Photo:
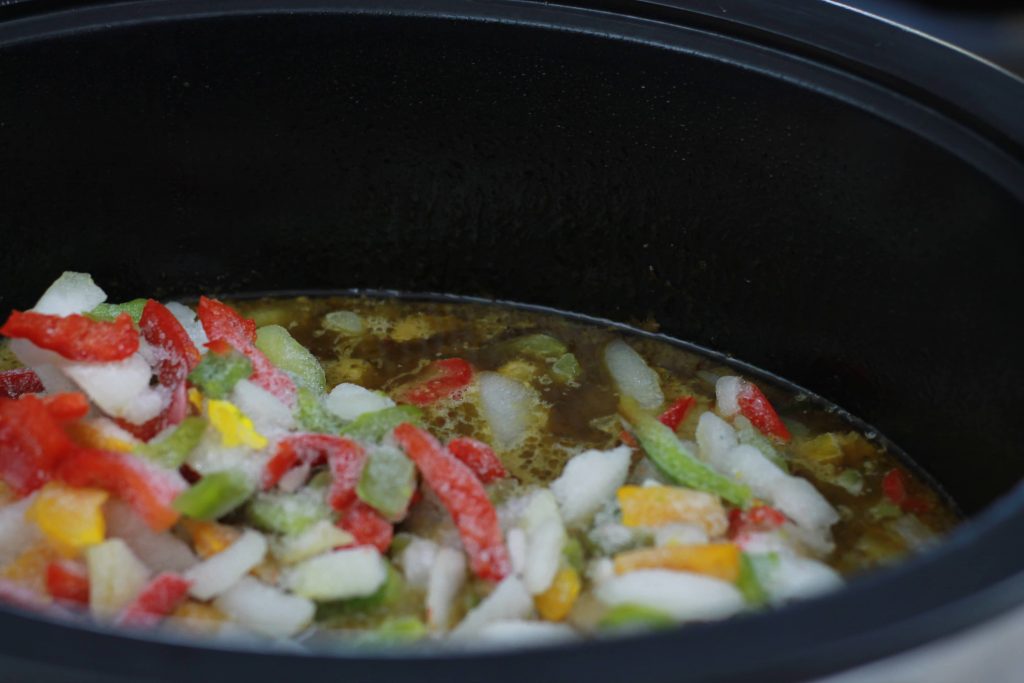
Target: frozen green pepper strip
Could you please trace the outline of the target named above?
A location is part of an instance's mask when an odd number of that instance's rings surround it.
[[[503,348],[510,353],[534,358],[540,360],[551,360],[566,354],[568,350],[565,344],[550,335],[538,333],[509,340],[503,344]]]
[[[334,621],[340,625],[349,619],[377,615],[388,610],[403,600],[407,593],[408,587],[401,573],[392,565],[388,563],[387,577],[384,582],[373,594],[363,597],[317,603],[316,618],[317,622]]]
[[[253,367],[251,361],[235,349],[229,348],[223,353],[219,353],[212,350],[204,355],[198,366],[188,375],[188,381],[200,389],[205,396],[215,399],[223,399],[229,394],[237,382],[243,379],[247,379],[253,374]]]
[[[355,638],[354,643],[363,646],[391,646],[408,644],[425,638],[428,634],[427,626],[417,617],[410,615],[387,618],[374,629],[360,634]]]
[[[135,448],[135,453],[153,462],[170,469],[176,469],[181,466],[201,439],[206,428],[206,419],[194,416],[185,418],[171,433],[158,441],[151,441]]]
[[[300,533],[317,521],[328,518],[331,511],[325,500],[323,489],[308,487],[295,493],[261,493],[252,498],[247,507],[248,518],[254,525],[266,531],[290,535]]]
[[[95,320],[103,322],[113,322],[120,314],[125,313],[129,314],[133,322],[138,325],[147,302],[146,298],[140,298],[119,304],[101,303],[85,315]]]
[[[736,585],[746,601],[749,605],[759,607],[765,605],[768,600],[768,595],[760,577],[760,573],[766,570],[768,565],[773,565],[777,563],[777,556],[770,554],[755,556],[742,552],[740,560],[740,570]]]
[[[201,480],[176,497],[172,504],[174,509],[186,516],[202,520],[215,520],[243,504],[252,494],[255,488],[246,475],[238,470],[226,470],[205,475]]]
[[[575,355],[571,353],[565,353],[556,360],[552,366],[552,371],[556,378],[563,382],[573,381],[582,373],[582,369]]]
[[[370,451],[364,464],[356,490],[357,496],[364,502],[390,521],[396,522],[404,518],[416,487],[416,470],[414,465],[404,453],[394,447],[382,446]]]
[[[295,417],[302,430],[309,432],[328,434],[340,434],[345,422],[339,418],[325,408],[317,396],[307,388],[299,386],[296,404]]]
[[[363,441],[379,441],[401,423],[407,422],[418,425],[422,423],[422,412],[419,408],[409,405],[400,405],[361,415],[339,431],[340,435]]]
[[[629,604],[620,604],[612,608],[603,616],[598,625],[601,630],[623,630],[667,628],[675,625],[675,621],[668,615],[658,610],[641,605]]]
[[[255,346],[266,355],[276,367],[292,374],[299,384],[317,394],[323,394],[326,389],[325,371],[312,353],[292,337],[287,330],[279,325],[268,325],[257,329]]]
[[[629,422],[636,437],[643,449],[659,469],[675,483],[717,495],[736,505],[745,507],[751,500],[750,489],[714,471],[691,454],[670,428],[643,410],[635,400],[627,396],[623,396],[620,403],[620,411]]]

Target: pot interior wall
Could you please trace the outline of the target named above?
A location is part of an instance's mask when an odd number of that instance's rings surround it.
[[[24,306],[63,269],[89,270],[116,297],[220,291],[368,287],[481,295],[556,306],[625,321],[654,317],[667,333],[736,355],[815,390],[882,429],[934,475],[969,512],[1007,490],[1024,472],[1024,454],[1014,438],[1024,386],[1016,339],[1024,309],[1007,304],[1022,287],[1020,205],[983,175],[914,134],[818,92],[705,57],[581,35],[510,26],[406,18],[279,16],[152,24],[29,43],[0,49],[0,222],[3,307]]]

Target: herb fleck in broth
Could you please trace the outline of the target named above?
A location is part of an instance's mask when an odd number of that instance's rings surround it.
[[[313,352],[327,370],[328,386],[348,381],[385,392],[413,376],[432,359],[459,356],[481,370],[498,371],[530,384],[538,391],[548,412],[545,430],[514,451],[502,453],[503,463],[522,484],[548,483],[559,475],[570,455],[586,449],[607,449],[618,445],[621,422],[617,419],[618,394],[601,358],[604,345],[621,335],[621,331],[580,323],[564,317],[478,303],[453,303],[355,297],[301,297],[294,299],[265,298],[232,302],[260,325],[272,322],[286,326],[295,338]],[[845,575],[899,559],[915,547],[949,531],[959,518],[943,497],[902,466],[875,441],[862,434],[836,414],[789,392],[762,386],[793,432],[793,441],[783,451],[792,472],[807,478],[840,510],[841,520],[832,528],[836,547],[826,561]],[[638,337],[629,340],[657,371],[667,398],[690,394],[698,401],[677,430],[679,438],[693,440],[699,414],[715,407],[715,391],[710,377],[735,372],[712,360],[658,340]],[[503,342],[539,332],[562,340],[577,358],[583,371],[577,380],[566,383],[553,380],[547,362],[518,357]],[[470,401],[427,406],[429,425],[442,441],[457,435],[487,435],[487,425]],[[924,502],[911,518],[897,512],[882,490],[882,477],[899,467],[905,475],[908,495]],[[324,317],[335,311],[352,311],[365,321],[364,334],[332,331]],[[837,435],[834,444],[813,441],[823,435]]]

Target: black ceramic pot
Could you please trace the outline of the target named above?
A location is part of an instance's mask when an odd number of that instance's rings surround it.
[[[729,353],[806,386],[867,420],[898,443],[957,499],[971,519],[942,546],[898,567],[866,576],[841,592],[769,613],[635,638],[503,654],[375,659],[209,649],[72,627],[0,610],[0,679],[41,681],[136,680],[357,681],[612,681],[806,681],[968,632],[1024,603],[1024,490],[1014,488],[1024,472],[1020,430],[1024,393],[1020,338],[1024,316],[1024,84],[999,70],[909,31],[825,2],[769,0],[568,1],[562,4],[508,0],[150,0],[124,3],[10,2],[0,5],[0,306],[24,306],[63,269],[89,270],[114,295],[365,288],[457,293],[540,304],[625,321],[653,316],[669,334]]]

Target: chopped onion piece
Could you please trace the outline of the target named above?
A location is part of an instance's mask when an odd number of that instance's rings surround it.
[[[463,553],[449,548],[441,548],[430,571],[427,589],[426,605],[428,624],[432,629],[443,630],[448,628],[455,599],[467,577],[466,562]]]
[[[141,353],[137,352],[123,360],[104,363],[70,362],[63,366],[63,371],[108,415],[124,419],[135,424],[141,424],[157,416],[164,408],[170,398],[169,394],[151,386],[152,369]]]
[[[533,389],[517,381],[493,372],[483,372],[478,374],[482,412],[489,425],[494,441],[494,446],[501,451],[517,447],[532,427],[535,419],[534,412],[538,405],[538,397]]]
[[[228,589],[263,560],[267,550],[267,542],[263,535],[255,531],[247,529],[234,543],[224,550],[212,556],[185,572],[184,576],[191,581],[190,594],[200,600],[209,600]]]
[[[720,378],[716,383],[716,406],[719,413],[725,417],[730,417],[738,413],[740,409],[738,401],[740,392],[743,386],[743,380],[735,376],[725,376]]]
[[[273,540],[270,545],[271,553],[278,561],[284,564],[294,564],[316,556],[339,547],[350,545],[354,542],[354,537],[348,532],[339,528],[328,520],[320,520],[296,535],[286,536]]]
[[[565,529],[560,520],[549,520],[528,534],[528,544],[525,568],[523,574],[524,585],[531,594],[536,595],[544,592],[550,587],[558,570],[561,561],[562,551],[566,538]]]
[[[477,632],[475,640],[479,642],[515,646],[543,645],[561,642],[578,638],[579,634],[568,624],[539,621],[510,620],[496,621],[486,625]]]
[[[567,463],[560,477],[551,484],[550,488],[558,501],[563,520],[570,526],[581,524],[589,520],[605,502],[613,498],[618,488],[625,482],[630,464],[631,450],[627,445],[607,451],[589,450],[574,457]]]
[[[278,589],[263,583],[246,575],[214,600],[214,606],[231,619],[252,630],[271,637],[291,637],[306,628],[312,621],[315,609],[313,602],[303,597],[288,594]]]
[[[95,617],[103,619],[113,618],[136,597],[145,585],[149,577],[149,572],[145,565],[135,556],[124,541],[120,539],[110,539],[101,543],[90,546],[85,551],[89,580],[89,600],[90,610]]]
[[[338,550],[315,557],[298,564],[286,574],[283,581],[285,586],[297,594],[315,600],[334,600],[367,596],[375,592],[387,578],[387,565],[376,548],[363,546],[358,548]]]
[[[454,639],[471,639],[482,627],[494,622],[515,619],[526,619],[532,615],[534,608],[533,599],[521,581],[513,575],[509,575],[484,600],[468,613],[451,634]]]
[[[732,427],[724,420],[708,410],[700,416],[696,429],[696,438],[700,457],[704,460],[713,464],[721,462],[730,450],[738,445],[737,435]]]
[[[254,424],[257,431],[264,434],[287,430],[294,428],[295,422],[291,409],[270,392],[250,381],[244,379],[237,382],[232,391],[231,400],[241,412],[245,414]]]
[[[620,393],[632,397],[645,409],[655,410],[665,402],[657,373],[649,367],[643,357],[622,340],[614,340],[605,347],[604,361]]]
[[[43,537],[37,525],[26,520],[25,512],[32,504],[36,496],[33,494],[14,503],[0,507],[0,565],[5,565],[30,547],[42,541]]]
[[[195,346],[201,353],[205,351],[205,346],[209,341],[205,331],[198,320],[195,312],[187,306],[178,302],[170,302],[165,305],[168,309],[181,324]]]
[[[393,400],[382,394],[351,383],[343,383],[334,387],[324,401],[325,408],[342,419],[353,420],[362,415],[379,411],[396,405]]]
[[[596,593],[599,600],[609,606],[632,604],[656,609],[682,621],[720,619],[734,614],[744,609],[744,600],[739,591],[730,583],[693,573],[662,570],[639,570],[606,580],[597,587]]]
[[[170,571],[181,573],[200,562],[187,544],[172,534],[154,532],[140,515],[128,504],[116,499],[107,501],[104,508],[108,536],[123,539],[134,554],[148,567],[155,572]]]
[[[107,297],[103,290],[96,285],[89,274],[66,271],[46,290],[35,306],[33,310],[39,313],[60,316],[85,313],[90,311],[100,304],[106,301]]]
[[[437,560],[439,549],[438,545],[433,541],[415,536],[403,550],[399,559],[406,581],[413,588],[425,588],[428,584],[432,568]]]

